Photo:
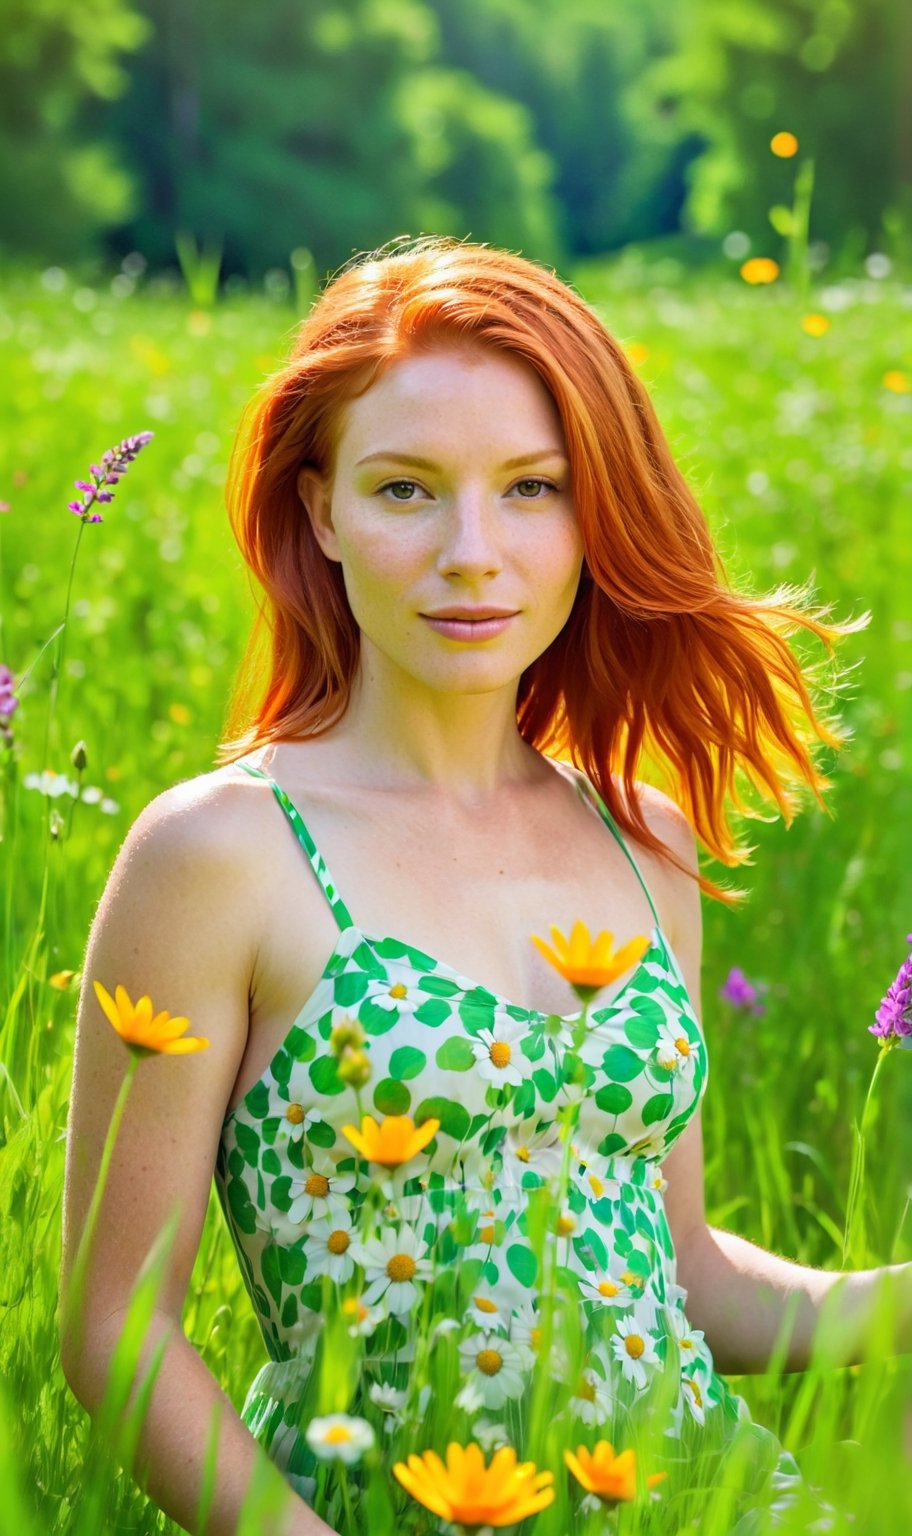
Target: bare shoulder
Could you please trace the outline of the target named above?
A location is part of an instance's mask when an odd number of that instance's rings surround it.
[[[638,781],[636,785],[638,804],[647,826],[667,850],[671,858],[661,857],[645,849],[637,849],[636,857],[652,890],[659,910],[663,928],[686,970],[698,966],[702,931],[700,892],[695,876],[698,871],[697,845],[693,828],[684,810],[668,795],[654,786]]]
[[[656,787],[637,780],[636,789],[638,803],[648,827],[670,852],[694,871],[697,867],[696,839],[693,828],[685,812],[672,798]]]

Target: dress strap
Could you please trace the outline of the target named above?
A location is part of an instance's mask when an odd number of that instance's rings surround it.
[[[325,863],[294,804],[276,782],[262,771],[237,760],[234,766],[242,769],[250,775],[269,783],[297,838],[303,847],[341,930],[355,926],[346,906],[338,894]]]
[[[636,861],[605,803],[586,775],[579,770],[571,770],[577,790],[581,797],[596,809],[626,856],[641,886],[653,916],[657,929],[661,930],[660,920],[648,886]]]

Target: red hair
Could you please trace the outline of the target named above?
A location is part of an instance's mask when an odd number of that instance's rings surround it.
[[[638,776],[657,778],[685,811],[706,848],[727,865],[745,862],[751,851],[736,844],[727,808],[757,815],[741,794],[746,781],[790,822],[805,786],[820,800],[828,784],[814,762],[814,745],[840,746],[845,733],[815,712],[808,685],[813,671],[800,665],[786,640],[800,628],[813,633],[831,655],[836,637],[864,623],[829,624],[826,610],[811,610],[806,590],[784,588],[766,597],[745,596],[728,585],[699,505],[676,465],[645,388],[619,345],[584,301],[551,272],[521,257],[477,244],[428,237],[404,248],[359,260],[333,279],[300,327],[289,362],[257,392],[244,414],[231,457],[226,496],[231,525],[245,561],[265,594],[236,681],[218,761],[228,763],[266,742],[320,735],[342,718],[359,657],[359,632],[345,596],[341,567],[320,551],[296,490],[297,473],[304,462],[330,474],[345,404],[398,359],[441,340],[465,340],[510,352],[536,370],[555,402],[563,425],[586,564],[573,609],[561,633],[520,677],[517,700],[518,731],[534,748],[573,762],[590,777],[621,829],[655,852],[668,853],[645,823],[634,788]],[[701,875],[703,889],[726,894]]]

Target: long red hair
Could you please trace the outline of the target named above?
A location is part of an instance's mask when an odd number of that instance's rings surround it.
[[[756,814],[758,802],[773,803],[790,822],[805,786],[820,800],[828,784],[814,760],[814,745],[840,746],[844,732],[816,711],[809,688],[814,670],[800,664],[787,641],[799,628],[814,633],[830,655],[835,637],[860,625],[827,622],[828,610],[812,610],[806,590],[785,588],[763,598],[735,592],[726,581],[703,514],[672,456],[649,397],[621,348],[592,309],[553,273],[519,256],[476,244],[430,237],[350,264],[331,282],[300,327],[288,363],[261,387],[244,413],[231,457],[226,494],[232,530],[262,596],[231,700],[217,762],[228,763],[266,742],[320,735],[339,720],[347,707],[359,654],[359,632],[345,596],[341,566],[322,555],[299,498],[295,482],[302,463],[330,473],[343,406],[395,361],[442,338],[463,339],[511,352],[534,368],[555,401],[562,421],[586,563],[574,606],[562,632],[519,678],[517,727],[528,744],[579,766],[595,785],[621,829],[658,853],[667,851],[645,824],[634,788],[638,776],[656,780],[683,808],[708,851],[728,865],[746,861],[751,851],[736,843],[728,809]],[[724,896],[722,889],[701,876],[703,889]]]

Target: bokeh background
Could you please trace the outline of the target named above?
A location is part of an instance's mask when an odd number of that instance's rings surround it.
[[[297,323],[326,278],[359,251],[422,231],[492,241],[553,265],[593,303],[646,382],[677,457],[703,505],[732,582],[756,591],[809,581],[837,617],[872,616],[841,648],[843,675],[821,699],[851,730],[848,749],[831,758],[828,809],[807,805],[789,829],[779,821],[745,823],[754,861],[736,876],[748,897],[738,910],[707,903],[704,998],[712,1077],[704,1111],[709,1219],[804,1263],[839,1268],[854,1135],[877,1050],[867,1029],[912,933],[912,10],[903,0],[540,0],[83,0],[0,0],[0,653],[19,702],[0,741],[0,1213],[0,1516],[24,1532],[175,1531],[89,1443],[87,1421],[60,1376],[55,1329],[62,1174],[77,988],[89,924],[119,846],[140,809],[165,786],[210,770],[254,606],[225,515],[222,490],[233,433],[245,401],[285,357]],[[902,1478],[909,1361],[737,1383],[755,1411],[856,1514],[856,1531],[894,1533],[912,1513]],[[868,1138],[866,1263],[910,1259],[911,1058],[897,1051],[880,1079]],[[238,1406],[263,1354],[218,1211],[212,1206],[184,1318],[187,1333]],[[92,527],[72,517],[73,484],[108,447],[143,429],[155,434]],[[759,989],[756,1004],[739,1006],[718,995],[734,965]]]

